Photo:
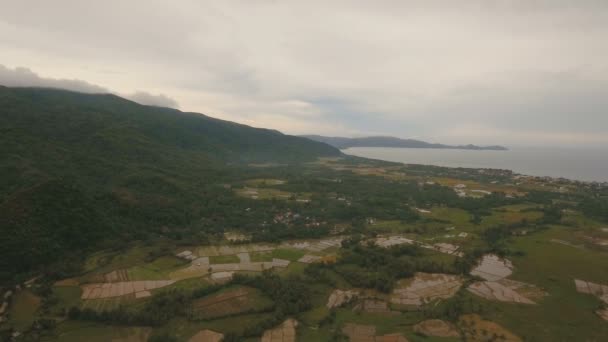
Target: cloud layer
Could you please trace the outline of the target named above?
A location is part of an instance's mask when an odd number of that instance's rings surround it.
[[[42,77],[25,67],[19,67],[12,69],[6,67],[0,64],[0,85],[15,87],[33,87],[56,88],[64,89],[84,93],[112,93],[112,91],[100,86],[92,84],[82,80],[74,79],[55,79]],[[175,108],[179,107],[177,102],[173,99],[163,94],[154,95],[143,91],[138,91],[131,94],[117,94],[138,103],[146,105]]]
[[[452,1],[427,0],[413,1],[226,1],[216,2],[180,1],[179,5],[162,1],[107,1],[99,4],[62,0],[45,3],[25,0],[3,4],[0,14],[0,48],[4,65],[28,67],[45,76],[80,79],[107,87],[125,95],[143,90],[157,94],[170,94],[184,109],[259,126],[279,129],[288,133],[312,133],[342,135],[386,134],[452,143],[555,145],[578,144],[608,145],[608,43],[608,2],[589,0],[490,1],[484,0]],[[171,100],[139,95],[132,98],[156,105],[167,105]],[[67,86],[97,87],[80,81],[55,80]]]

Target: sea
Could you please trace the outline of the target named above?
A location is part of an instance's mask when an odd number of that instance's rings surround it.
[[[341,151],[346,154],[374,159],[411,164],[418,164],[451,167],[482,168],[507,169],[520,174],[535,176],[561,177],[573,180],[585,181],[608,182],[608,148],[583,148],[523,147],[511,148],[507,151],[440,149],[367,147],[352,147]]]

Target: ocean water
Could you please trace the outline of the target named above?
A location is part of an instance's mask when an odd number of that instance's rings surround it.
[[[484,151],[440,149],[391,148],[363,147],[343,149],[342,152],[351,155],[369,158],[409,164],[420,164],[453,167],[508,169],[521,174],[538,176],[562,177],[574,180],[608,182],[608,148],[543,148],[539,147],[523,148],[514,148],[507,151]]]

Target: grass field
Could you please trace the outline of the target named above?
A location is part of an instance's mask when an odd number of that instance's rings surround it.
[[[213,256],[209,257],[210,263],[211,264],[222,264],[235,263],[239,263],[240,259],[235,255],[222,255],[218,256]]]
[[[254,262],[269,262],[276,258],[288,260],[293,262],[296,261],[306,253],[298,249],[284,248],[280,249],[276,249],[271,251],[250,253],[251,261]]]
[[[58,325],[53,336],[49,336],[41,339],[41,341],[76,342],[86,341],[89,342],[105,342],[109,341],[122,342],[146,342],[152,329],[145,327],[134,327],[108,326],[96,323],[75,321],[67,321]]]
[[[491,216],[487,216],[482,219],[482,225],[489,225],[510,224],[522,222],[523,220],[527,220],[529,222],[533,222],[539,219],[543,216],[542,212],[538,211],[529,211],[509,210],[508,207],[503,211],[493,210]]]
[[[511,278],[537,285],[550,294],[538,303],[540,305],[528,306],[492,303],[477,299],[489,307],[486,318],[496,321],[523,338],[536,341],[603,341],[608,334],[608,324],[594,313],[601,303],[593,296],[577,293],[572,279],[576,278],[604,284],[608,284],[608,272],[598,272],[598,270],[608,270],[608,255],[604,252],[552,243],[549,239],[561,237],[568,234],[568,228],[556,227],[551,229],[528,236],[518,238],[513,240],[510,247],[524,253],[524,255],[511,257],[516,269]]]
[[[284,277],[285,277],[292,275],[300,275],[304,272],[305,268],[309,265],[305,264],[296,262],[291,262],[288,267],[280,271],[280,275]]]
[[[273,258],[273,255],[271,251],[266,251],[268,252],[258,252],[250,253],[250,258],[251,262],[271,262]]]
[[[152,262],[132,267],[127,270],[129,280],[160,280],[169,279],[169,274],[174,271],[188,264],[186,261],[172,256],[165,256],[157,259]]]
[[[79,307],[81,303],[80,297],[82,293],[81,287],[77,286],[55,286],[52,291],[54,296],[58,299],[57,305],[53,306],[52,313],[57,313],[62,310],[65,310],[66,312],[72,307]]]
[[[122,305],[126,304],[135,300],[134,295],[129,295],[125,296],[99,299],[83,300],[81,307],[91,309],[99,312],[108,311],[115,309]]]
[[[272,254],[272,258],[284,259],[289,261],[294,262],[301,258],[306,253],[303,251],[298,249],[284,248],[280,248],[272,251],[271,256]]]

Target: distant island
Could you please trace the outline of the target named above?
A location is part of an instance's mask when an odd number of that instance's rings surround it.
[[[410,139],[402,139],[394,137],[384,136],[374,136],[357,138],[335,137],[328,137],[317,135],[303,135],[301,136],[315,141],[322,142],[340,149],[344,149],[352,147],[382,147],[405,148],[422,148],[445,149],[481,150],[491,150],[500,151],[509,150],[505,147],[496,145],[488,146],[478,146],[470,144],[466,145],[449,145],[434,143],[430,143],[418,140]]]

